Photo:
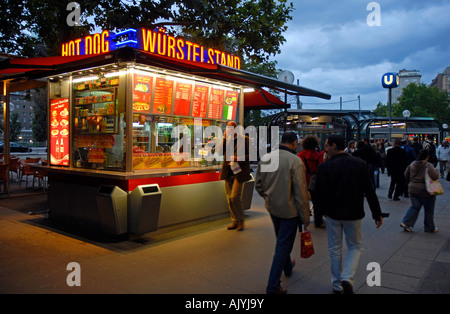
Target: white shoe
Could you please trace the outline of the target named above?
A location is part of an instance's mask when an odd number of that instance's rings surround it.
[[[411,232],[412,232],[412,228],[408,226],[402,222],[400,225],[404,230],[404,231]]]

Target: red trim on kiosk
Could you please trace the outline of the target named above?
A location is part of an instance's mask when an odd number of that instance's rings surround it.
[[[208,182],[219,181],[219,173],[215,172],[211,172],[209,173],[195,173],[184,175],[179,175],[159,177],[155,177],[135,179],[128,180],[128,191],[133,191],[136,187],[140,185],[153,184],[158,184],[160,188],[167,187],[185,185],[200,183],[204,183]]]

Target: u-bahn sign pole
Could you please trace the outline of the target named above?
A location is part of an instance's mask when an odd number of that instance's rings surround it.
[[[391,142],[392,130],[391,115],[392,103],[391,105],[392,92],[392,88],[394,88],[398,87],[399,83],[399,78],[397,74],[395,73],[387,73],[382,76],[382,86],[389,89],[388,93],[389,111],[389,123],[388,127],[389,135],[389,142]]]

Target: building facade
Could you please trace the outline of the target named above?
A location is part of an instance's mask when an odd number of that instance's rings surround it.
[[[411,83],[420,84],[421,75],[419,70],[409,70],[403,69],[398,72],[399,80],[399,86],[395,88],[392,88],[392,103],[394,103],[398,102],[398,98],[402,95],[402,90]]]
[[[450,97],[450,65],[448,68],[447,66],[443,73],[439,73],[436,77],[431,83],[430,86],[433,87],[438,87],[438,88],[440,92],[445,91]]]

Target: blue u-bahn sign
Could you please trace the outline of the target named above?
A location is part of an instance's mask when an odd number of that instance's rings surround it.
[[[387,73],[382,76],[382,86],[385,88],[393,88],[398,87],[399,83],[399,76],[395,73]]]

